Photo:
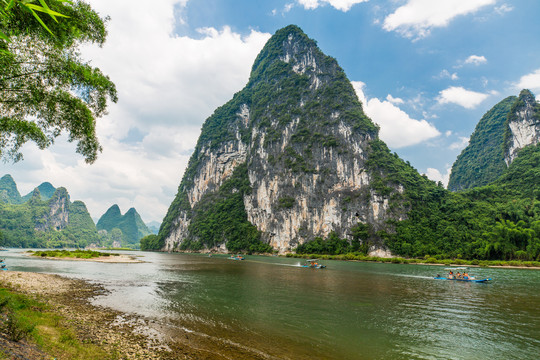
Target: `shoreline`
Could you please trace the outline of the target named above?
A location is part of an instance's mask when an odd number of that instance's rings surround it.
[[[88,354],[89,349],[95,349],[102,352],[100,359],[152,359],[221,360],[238,358],[261,359],[278,359],[275,357],[263,354],[230,341],[188,329],[179,324],[171,324],[149,317],[94,304],[91,299],[109,292],[101,285],[78,279],[74,279],[58,275],[29,272],[0,271],[0,290],[5,289],[12,293],[33,299],[45,305],[46,312],[53,315],[60,326],[74,334],[74,340],[79,353],[67,353],[63,348],[64,344],[55,337],[47,326],[40,325],[36,326],[37,336],[40,340],[39,344],[32,340],[10,341],[0,328],[0,359],[4,354],[8,358],[39,359],[62,359],[69,360],[73,358],[93,360],[97,355],[93,353]]]
[[[31,298],[45,304],[47,310],[58,316],[60,323],[64,324],[76,334],[76,339],[84,349],[86,343],[96,346],[110,356],[105,358],[116,359],[224,359],[220,355],[198,348],[196,339],[192,344],[187,338],[177,341],[166,332],[162,332],[160,325],[151,319],[92,304],[91,299],[107,292],[102,286],[93,284],[83,280],[67,278],[59,275],[26,272],[0,271],[0,288]],[[60,350],[54,351],[38,345],[33,340],[24,340],[13,342],[7,339],[4,334],[0,333],[0,355],[4,354],[10,358],[69,359],[71,358]],[[35,327],[41,337],[52,336],[40,326]]]

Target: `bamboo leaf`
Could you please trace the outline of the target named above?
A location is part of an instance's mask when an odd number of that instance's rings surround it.
[[[29,8],[29,9],[33,15],[38,21],[50,34],[54,36],[54,34],[52,32],[41,19],[35,11],[31,8]]]
[[[54,18],[54,16],[56,16],[68,18],[70,16],[67,16],[49,9],[46,9],[38,5],[31,4],[27,4],[26,7],[32,10],[33,10],[45,13],[49,15]]]

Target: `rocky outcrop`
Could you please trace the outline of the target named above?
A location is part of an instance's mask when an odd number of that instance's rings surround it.
[[[221,216],[212,209],[221,208],[245,214],[245,227],[254,226],[260,234],[260,240],[280,252],[289,252],[297,245],[335,232],[342,238],[352,239],[351,228],[361,224],[370,224],[370,237],[362,240],[370,242],[372,251],[386,251],[382,241],[376,235],[379,230],[388,229],[388,219],[400,220],[407,214],[397,200],[403,192],[403,186],[396,184],[387,185],[382,192],[374,184],[375,180],[381,182],[381,172],[371,157],[373,141],[378,141],[378,129],[365,115],[352,86],[335,60],[323,54],[313,41],[294,25],[278,31],[268,42],[255,61],[249,83],[229,102],[220,108],[206,121],[176,197],[171,206],[159,233],[166,251],[174,250],[188,243],[217,250],[224,249],[234,235],[220,223]],[[242,196],[241,209],[231,207],[233,195],[241,190]],[[212,241],[202,240],[201,233],[212,232]],[[233,175],[241,164],[247,171]],[[249,190],[239,184],[249,183]],[[208,224],[202,231],[201,224]]]
[[[516,157],[519,151],[526,146],[531,145],[537,145],[540,141],[540,106],[537,102],[533,94],[528,90],[522,90],[517,101],[511,110],[508,119],[508,129],[506,141],[505,163],[509,166]]]
[[[70,203],[69,196],[66,189],[61,187],[57,189],[51,198],[48,202],[48,208],[44,215],[39,219],[37,219],[35,229],[37,231],[43,231],[54,230],[59,231],[65,229],[69,223],[69,207]],[[34,201],[35,202],[41,200],[41,195],[37,187],[32,194],[30,202]]]

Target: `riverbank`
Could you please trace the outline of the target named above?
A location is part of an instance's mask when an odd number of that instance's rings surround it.
[[[189,334],[178,331],[171,333],[151,319],[127,314],[107,308],[91,305],[91,298],[104,293],[105,288],[80,280],[70,279],[55,275],[24,272],[0,271],[0,300],[7,302],[2,311],[2,322],[6,323],[8,317],[10,302],[15,302],[17,311],[14,315],[25,324],[31,323],[26,337],[18,341],[13,341],[6,326],[0,328],[0,359],[97,359],[224,359],[229,357],[221,355],[216,351],[222,344],[207,344]]]
[[[14,298],[17,305],[24,304],[18,316],[32,325],[27,337],[17,342],[11,340],[5,326],[0,326],[0,359],[49,359],[67,360],[76,359],[83,360],[106,359],[179,359],[220,360],[240,358],[259,359],[278,359],[232,342],[226,338],[211,336],[205,333],[187,329],[179,323],[164,323],[155,319],[131,314],[92,304],[92,298],[106,294],[107,290],[101,286],[81,280],[67,278],[56,275],[26,272],[0,271],[0,323],[6,322],[9,305],[2,307],[3,300]]]
[[[482,267],[505,268],[516,268],[523,269],[527,268],[534,269],[540,269],[540,261],[529,261],[513,260],[509,261],[499,260],[475,260],[453,259],[439,259],[432,257],[427,257],[423,259],[394,257],[382,258],[384,257],[373,257],[360,254],[356,254],[352,253],[336,255],[314,254],[299,254],[289,253],[285,255],[287,257],[307,259],[336,260],[389,263],[402,264],[430,265],[447,266],[461,266]]]

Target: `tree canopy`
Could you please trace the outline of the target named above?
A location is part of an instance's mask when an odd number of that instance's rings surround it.
[[[0,16],[0,87],[0,156],[5,160],[19,161],[22,157],[20,149],[27,141],[33,141],[42,149],[51,145],[62,132],[67,132],[69,141],[77,141],[77,151],[90,163],[94,162],[101,149],[96,133],[96,119],[105,114],[108,100],[117,101],[116,87],[112,81],[97,68],[91,66],[81,58],[79,51],[81,45],[87,43],[102,46],[107,35],[105,21],[89,5],[81,1],[69,2],[62,0],[38,0],[46,15],[40,17],[28,7],[33,1],[24,1],[1,0],[3,7]]]

